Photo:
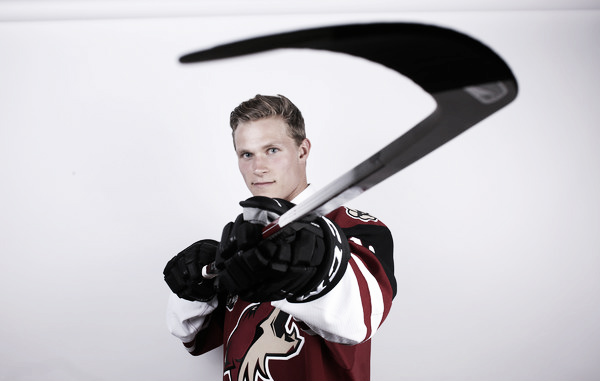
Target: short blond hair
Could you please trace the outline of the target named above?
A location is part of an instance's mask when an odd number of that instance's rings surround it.
[[[303,117],[300,111],[289,99],[282,95],[272,96],[261,95],[259,94],[253,98],[243,102],[232,111],[230,115],[230,125],[232,129],[232,135],[240,123],[254,121],[271,117],[281,117],[288,127],[288,133],[298,146],[306,139],[305,126]]]

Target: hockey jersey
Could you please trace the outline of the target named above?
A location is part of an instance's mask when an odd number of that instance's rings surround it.
[[[351,258],[342,280],[328,293],[318,299],[303,303],[293,303],[283,300],[266,303],[249,303],[234,296],[220,296],[207,303],[186,301],[173,294],[169,302],[168,315],[168,324],[173,334],[181,339],[185,346],[192,355],[199,355],[223,345],[223,381],[247,381],[356,380],[365,381],[370,379],[370,366],[371,338],[389,313],[396,290],[396,282],[393,273],[393,243],[390,231],[380,220],[366,213],[340,206],[326,217],[338,224],[350,242]]]

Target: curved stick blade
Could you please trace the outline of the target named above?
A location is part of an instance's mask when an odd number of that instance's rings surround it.
[[[333,51],[363,58],[383,65],[411,79],[430,94],[466,86],[499,81],[511,81],[516,85],[516,81],[511,71],[504,61],[488,47],[476,40],[461,33],[448,29],[429,25],[410,23],[370,23],[332,26],[294,31],[247,39],[188,54],[181,57],[179,62],[186,63],[201,62],[234,57],[284,48],[302,48]]]
[[[511,70],[501,57],[479,41],[456,31],[431,25],[408,23],[375,23],[342,25],[301,30],[247,39],[184,55],[179,60],[183,63],[202,62],[228,58],[285,48],[328,50],[363,58],[380,64],[408,77],[434,98],[437,107],[432,114],[385,147],[281,216],[278,222],[279,228],[302,217],[324,215],[428,154],[511,102],[516,98],[518,91],[517,82]]]

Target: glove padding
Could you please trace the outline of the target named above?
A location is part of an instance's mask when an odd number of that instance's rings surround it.
[[[275,234],[267,239],[262,239],[262,227],[295,205],[282,199],[274,199],[258,196],[240,203],[244,208],[244,214],[238,216],[235,222],[227,224],[223,230],[221,242],[217,251],[215,264],[218,270],[218,288],[226,290],[232,294],[237,294],[243,299],[250,302],[260,302],[285,299],[291,302],[304,302],[313,300],[326,294],[338,283],[345,271],[350,255],[349,244],[342,230],[333,222],[323,217],[310,221],[302,220],[291,223]]]
[[[202,275],[202,268],[215,260],[215,255],[219,244],[216,240],[205,239],[192,244],[170,260],[165,267],[163,272],[165,281],[173,292],[183,299],[194,301],[201,301],[205,302],[211,300],[216,294],[214,283],[214,279],[205,279]]]

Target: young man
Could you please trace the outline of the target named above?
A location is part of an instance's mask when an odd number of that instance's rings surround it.
[[[242,176],[253,197],[240,203],[244,212],[225,226],[220,242],[206,239],[196,242],[169,261],[164,271],[165,279],[173,292],[168,303],[167,322],[171,333],[182,341],[192,355],[198,355],[224,345],[223,379],[229,381],[370,380],[370,340],[389,312],[397,288],[393,272],[393,246],[391,233],[383,223],[371,215],[344,207],[316,220],[294,222],[267,239],[262,239],[262,228],[313,192],[307,181],[306,164],[312,145],[305,135],[303,116],[286,97],[258,95],[235,108],[230,117],[234,146]],[[214,261],[219,272],[214,280],[202,278],[201,268]]]

